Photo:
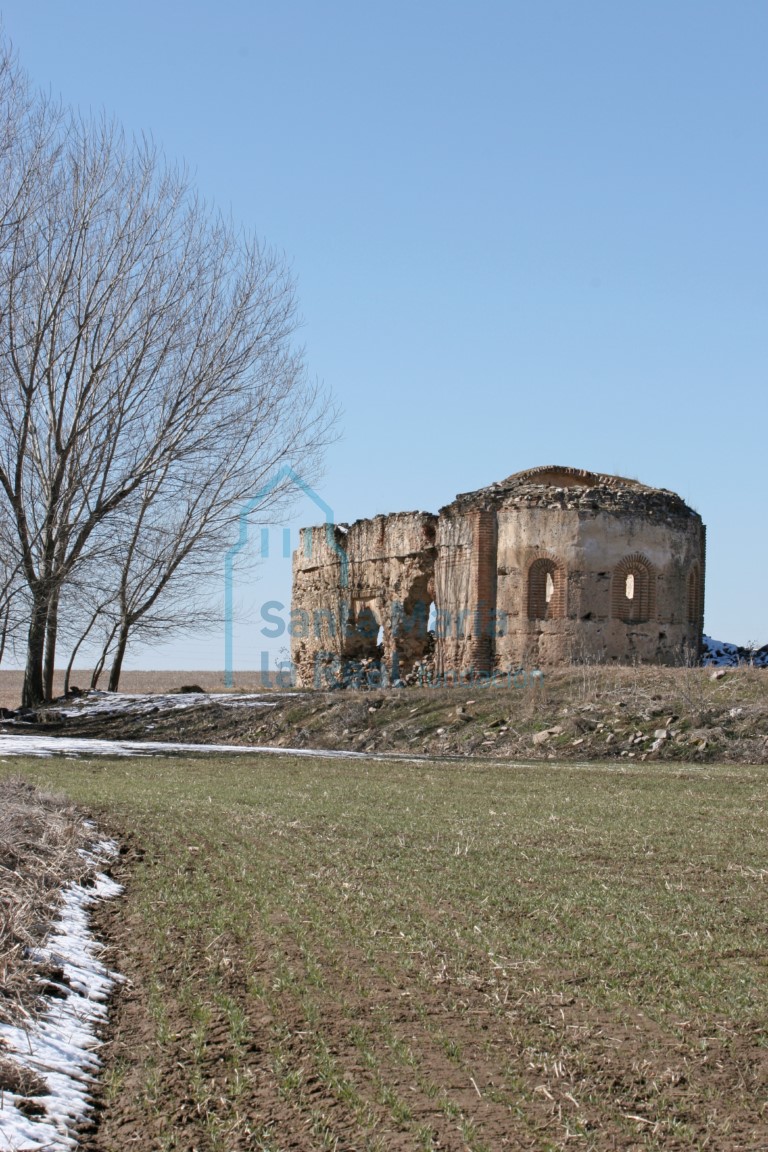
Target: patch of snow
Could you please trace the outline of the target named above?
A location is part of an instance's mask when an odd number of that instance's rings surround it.
[[[227,707],[247,707],[268,708],[277,706],[278,693],[189,693],[145,694],[94,691],[63,706],[53,706],[48,709],[49,713],[67,717],[78,717],[102,714],[146,714],[161,710],[168,711],[183,710],[209,703],[215,703]]]
[[[127,741],[57,736],[0,734],[0,756],[51,756],[55,755],[76,756],[156,756],[192,753],[211,754],[219,753],[234,754],[254,753],[335,758],[347,758],[370,759],[365,753],[337,750],[213,744],[178,743],[152,741]]]
[[[39,1116],[27,1116],[18,1106],[24,1098],[6,1090],[0,1098],[0,1148],[16,1152],[74,1149],[79,1145],[73,1131],[90,1113],[90,1089],[100,1065],[96,1050],[100,1045],[95,1028],[106,1020],[108,996],[119,975],[108,970],[99,958],[100,947],[90,933],[89,908],[99,900],[117,896],[123,888],[103,873],[96,873],[92,888],[73,883],[64,890],[61,911],[44,946],[31,952],[31,960],[60,968],[64,975],[57,987],[61,997],[49,997],[45,1014],[22,1027],[0,1023],[0,1050],[5,1058],[37,1074],[47,1085],[47,1092],[33,1099],[43,1110]],[[101,840],[84,856],[90,865],[98,866],[118,850],[114,842]]]
[[[768,667],[768,645],[755,649],[738,646],[732,643],[715,640],[705,635],[703,639],[703,651],[700,663],[705,666],[734,667],[742,665],[751,665],[757,667]]]

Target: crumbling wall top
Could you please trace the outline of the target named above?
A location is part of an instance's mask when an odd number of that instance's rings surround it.
[[[551,465],[534,468],[513,474],[504,480],[475,491],[458,495],[453,503],[441,509],[441,514],[462,513],[474,508],[535,507],[593,512],[599,511],[627,515],[637,514],[664,519],[699,519],[698,515],[675,492],[650,487],[630,478],[596,473],[564,466]]]
[[[416,555],[434,549],[436,535],[437,517],[431,512],[400,512],[361,519],[348,523],[343,522],[301,529],[301,541],[294,560],[295,570],[309,570],[324,565],[338,566],[343,560],[372,560]]]

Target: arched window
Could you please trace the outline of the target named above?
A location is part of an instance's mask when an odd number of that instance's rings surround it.
[[[528,572],[528,615],[531,620],[559,618],[564,615],[565,578],[563,568],[555,561],[548,558],[539,558],[532,563]]]
[[[612,591],[612,616],[629,624],[644,623],[655,617],[655,593],[656,579],[654,570],[647,558],[640,554],[634,554],[624,558],[614,569]]]

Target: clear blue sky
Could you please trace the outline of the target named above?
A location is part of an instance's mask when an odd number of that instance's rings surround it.
[[[111,4],[100,0],[0,0],[4,26],[33,80],[85,109],[106,109],[130,131],[151,133],[170,158],[186,160],[202,192],[287,254],[298,281],[308,366],[333,389],[343,407],[342,440],[329,452],[322,494],[342,521],[393,510],[429,509],[530,465],[558,463],[624,474],[677,491],[701,513],[708,527],[706,630],[721,640],[768,642],[766,496],[766,387],[768,377],[768,3],[749,0],[569,0],[379,3],[297,0]],[[156,655],[167,666],[222,665],[218,636]],[[243,624],[236,662],[248,668],[259,641],[255,625]],[[260,595],[287,595],[267,573]],[[318,519],[311,506],[301,506],[299,521]]]

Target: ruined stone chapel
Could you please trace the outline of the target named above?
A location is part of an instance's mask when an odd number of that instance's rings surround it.
[[[631,479],[550,465],[524,471],[474,492],[461,495],[437,513],[408,512],[304,529],[293,561],[292,658],[301,684],[349,682],[349,669],[378,665],[389,682],[412,680],[427,665],[439,676],[488,677],[520,668],[545,667],[567,662],[652,662],[673,665],[698,654],[702,642],[706,530],[700,516],[671,491],[652,488]]]

